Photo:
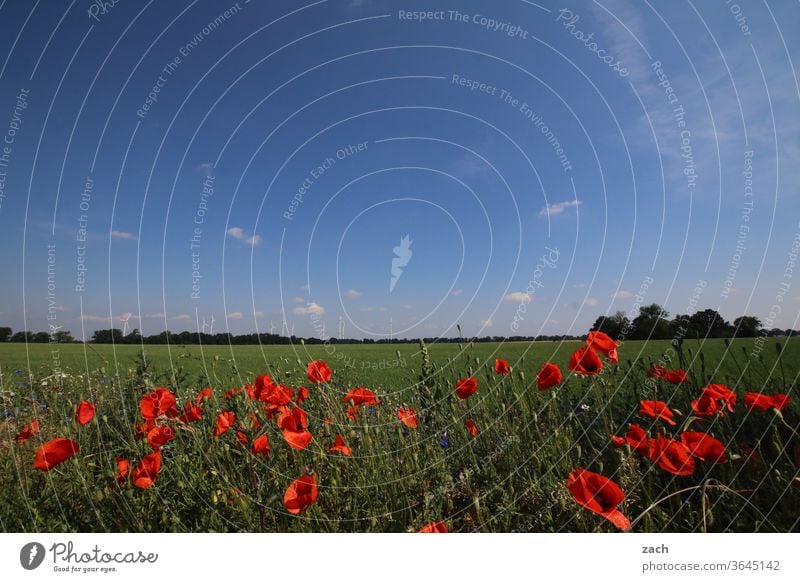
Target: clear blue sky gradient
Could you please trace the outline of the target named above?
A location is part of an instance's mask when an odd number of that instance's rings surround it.
[[[0,297],[0,324],[40,331],[60,325],[80,338],[101,327],[138,328],[145,334],[196,329],[214,318],[214,332],[294,329],[296,335],[337,335],[341,317],[348,337],[386,337],[391,322],[395,336],[455,336],[457,323],[467,335],[584,333],[599,314],[634,310],[637,300],[660,303],[672,314],[691,312],[693,288],[704,282],[697,306],[716,308],[729,320],[747,312],[779,328],[798,328],[800,264],[792,269],[790,255],[800,233],[800,90],[795,70],[800,60],[800,6],[796,3],[574,2],[330,0],[318,2],[259,1],[232,3],[221,1],[121,2],[101,13],[89,1],[39,2],[8,0],[0,4],[0,133],[14,133],[6,166],[0,165],[3,293]],[[410,257],[391,292],[393,250],[407,234],[412,240]],[[440,19],[414,21],[407,12],[433,10]],[[93,185],[88,205],[80,206],[88,176]],[[48,244],[54,247],[48,288]],[[85,285],[80,288],[79,265],[85,265]],[[752,161],[752,184],[743,173]],[[155,87],[155,101],[142,110]]]

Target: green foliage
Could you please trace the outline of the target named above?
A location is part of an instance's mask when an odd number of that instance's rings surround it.
[[[745,390],[792,393],[792,379],[797,377],[800,352],[792,339],[757,351],[752,340],[700,342],[688,339],[674,347],[670,342],[626,342],[619,348],[620,364],[592,379],[568,377],[562,386],[542,393],[534,380],[541,363],[552,360],[563,368],[579,343],[337,346],[333,352],[323,346],[217,347],[148,347],[145,354],[131,347],[60,345],[60,371],[52,370],[51,346],[28,346],[33,369],[26,370],[20,344],[0,345],[0,400],[6,413],[0,440],[0,531],[277,531],[286,532],[415,531],[431,520],[444,519],[450,531],[613,531],[613,525],[576,504],[565,487],[566,478],[575,468],[587,468],[617,481],[627,495],[620,509],[636,523],[633,531],[791,531],[797,524],[797,399],[779,416],[770,412],[746,413],[740,402],[735,412],[712,422],[691,420],[691,430],[707,430],[726,444],[732,457],[724,464],[699,463],[695,475],[674,478],[631,449],[611,447],[610,435],[623,435],[633,421],[653,434],[678,430],[637,414],[639,399],[664,399],[685,423],[700,387],[713,380],[731,386],[742,400]],[[135,438],[141,396],[159,384],[175,392],[180,408],[206,386],[214,387],[202,421],[186,425],[171,421],[178,434],[163,450],[163,468],[153,489],[143,490],[115,482],[117,456],[136,461],[151,451],[146,440]],[[225,391],[252,382],[256,374],[267,372],[292,387],[309,386],[312,394],[304,404],[314,438],[304,451],[290,450],[277,426],[243,391],[226,399]],[[212,431],[219,410],[232,410],[241,422],[256,412],[273,451],[267,458],[254,457],[231,433],[215,438]],[[45,474],[32,468],[33,458],[39,443],[57,437],[74,438],[81,446],[81,453]],[[308,470],[317,474],[320,498],[301,516],[288,515],[281,503],[287,486]],[[343,393],[360,384],[378,393],[382,404],[362,408],[355,423],[347,419]],[[674,386],[646,377],[646,370],[656,363],[687,369],[693,384]],[[310,359],[325,359],[333,370],[332,384],[308,386],[304,366]],[[82,428],[72,421],[76,404],[84,398],[95,403],[98,414]],[[480,390],[469,400],[456,399],[453,388],[459,377],[476,376]],[[395,416],[399,406],[413,406],[421,413],[419,430],[408,430]],[[14,434],[37,417],[42,433],[23,443],[14,443]],[[350,457],[327,452],[336,434],[341,434],[353,451]],[[513,373],[502,377],[492,372],[496,356],[509,360]],[[468,417],[479,427],[478,437],[471,438],[464,425]]]

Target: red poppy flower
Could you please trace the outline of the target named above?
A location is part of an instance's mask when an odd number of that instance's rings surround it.
[[[467,418],[465,422],[466,428],[473,438],[477,436],[479,432],[478,429],[477,425],[469,418]]]
[[[495,374],[506,375],[510,373],[510,367],[508,361],[498,358],[495,362]]]
[[[652,378],[665,378],[668,372],[665,366],[660,365],[656,365],[648,369],[647,373],[647,377]]]
[[[117,469],[115,477],[119,484],[124,484],[130,472],[131,465],[129,461],[122,457],[117,457],[116,460]]]
[[[349,391],[343,398],[343,402],[351,402],[351,404],[355,406],[368,405],[376,405],[380,404],[380,401],[375,393],[361,386]]]
[[[731,390],[727,386],[720,384],[710,384],[703,389],[702,394],[719,401],[723,406],[727,407],[728,411],[733,412],[737,401],[737,394]]]
[[[607,519],[620,530],[627,530],[630,526],[630,521],[616,508],[624,499],[624,494],[619,486],[613,481],[602,475],[583,469],[577,469],[570,474],[567,481],[567,487],[572,496],[579,504],[593,512]]]
[[[275,416],[279,416],[289,409],[285,406],[281,406],[272,404],[268,404],[263,407],[267,420],[272,420]]]
[[[587,336],[586,343],[587,345],[597,351],[602,353],[611,359],[610,353],[615,351],[620,345],[618,341],[614,340],[604,332],[600,331],[590,331]]]
[[[239,443],[245,446],[246,446],[250,443],[249,442],[248,438],[245,433],[241,431],[237,431],[235,435],[236,438]]]
[[[279,385],[273,382],[272,384],[266,385],[260,393],[260,400],[277,406],[286,406],[291,402],[294,396],[293,390],[284,385]]]
[[[307,375],[309,382],[313,384],[330,382],[331,378],[331,371],[328,365],[322,361],[311,361],[307,367]]]
[[[196,398],[196,403],[199,404],[206,400],[210,399],[212,395],[212,388],[208,388],[201,390],[198,394]]]
[[[147,437],[148,442],[153,450],[157,450],[175,438],[176,432],[171,426],[159,425],[149,431]]]
[[[138,439],[146,437],[149,432],[155,425],[155,421],[151,419],[145,420],[143,422],[135,424],[134,429],[135,427],[136,438]]]
[[[236,418],[234,413],[230,411],[223,411],[219,413],[213,432],[214,437],[220,436],[226,433],[235,423]]]
[[[232,388],[224,393],[224,397],[226,400],[231,398],[244,389],[241,388]]]
[[[306,448],[312,439],[312,434],[307,431],[307,415],[302,409],[294,408],[290,411],[287,411],[282,414],[277,421],[278,427],[282,429],[284,438],[291,447],[298,450],[302,450]]]
[[[711,461],[717,463],[726,463],[727,457],[725,447],[722,442],[711,436],[705,433],[689,431],[681,434],[680,439],[682,443],[686,446],[692,456],[704,461]]]
[[[717,400],[707,394],[702,394],[699,399],[692,400],[691,407],[695,415],[699,417],[710,417],[716,414],[722,414],[722,410]]]
[[[350,456],[351,450],[346,444],[342,436],[337,433],[334,443],[329,447],[329,452],[339,452],[346,456]]]
[[[785,394],[777,394],[771,396],[759,393],[746,392],[744,401],[746,408],[750,411],[757,409],[764,411],[774,408],[779,411],[783,410],[790,403],[790,397]]]
[[[266,435],[262,435],[253,440],[251,448],[251,452],[255,455],[259,455],[265,457],[269,455],[271,451],[270,445],[268,439]]]
[[[174,410],[174,406],[176,401],[174,396],[168,389],[159,387],[153,391],[144,395],[140,402],[140,410],[143,418],[147,420],[154,420],[163,414],[167,414],[169,411]]]
[[[56,438],[45,443],[37,450],[34,461],[34,467],[39,470],[43,471],[47,471],[75,455],[80,451],[79,445],[74,441],[64,438]]]
[[[143,489],[150,489],[155,483],[156,479],[161,467],[161,451],[157,451],[147,455],[141,459],[138,465],[132,474],[132,480],[135,487]]]
[[[81,401],[76,408],[75,417],[77,423],[82,426],[86,425],[91,421],[95,414],[95,406],[91,403],[87,401]]]
[[[676,421],[674,419],[674,414],[663,401],[642,400],[640,403],[639,413],[657,419],[661,419],[670,424],[671,425],[676,425]]]
[[[261,375],[257,376],[251,388],[251,399],[261,400],[261,396],[264,391],[267,387],[272,386],[274,382],[270,375],[266,374]]]
[[[416,411],[412,408],[399,408],[397,414],[398,418],[403,424],[409,428],[414,429],[418,429],[418,420],[416,415]]]
[[[550,363],[545,363],[538,373],[536,377],[538,388],[540,390],[545,390],[551,388],[560,384],[563,379],[563,375],[560,369],[556,364]]]
[[[356,422],[357,421],[358,413],[359,410],[357,406],[348,406],[346,414],[347,418],[352,422]]]
[[[467,399],[474,395],[478,388],[478,384],[475,378],[469,377],[471,378],[464,378],[459,380],[456,385],[456,394],[461,399]]]
[[[422,527],[419,531],[419,533],[448,533],[446,526],[441,520],[436,520],[438,521],[431,522]]]
[[[310,395],[310,390],[302,386],[298,388],[296,397],[295,401],[296,405],[300,406]]]
[[[586,375],[594,375],[600,373],[603,367],[602,362],[596,351],[589,346],[584,346],[573,353],[570,359],[568,368],[577,374]]]
[[[303,475],[292,483],[287,489],[284,496],[284,507],[292,514],[300,514],[304,512],[316,501],[318,494],[317,487],[317,483],[315,475]]]
[[[685,476],[693,474],[695,467],[695,462],[688,448],[682,442],[659,435],[657,438],[650,440],[650,452],[651,460],[655,462],[664,470],[675,475],[681,476]]]
[[[636,424],[630,424],[628,431],[625,437],[612,436],[612,442],[615,447],[619,448],[627,443],[634,450],[645,456],[648,456],[648,445],[649,443],[647,433],[643,428]]]
[[[664,378],[667,382],[671,384],[675,384],[688,383],[689,381],[687,373],[683,369],[678,369],[673,371],[669,371],[665,374]]]
[[[29,424],[24,426],[22,430],[13,438],[16,443],[21,443],[27,440],[39,432],[39,425],[38,421],[33,421]]]
[[[198,421],[202,419],[203,408],[191,402],[187,402],[184,408],[183,414],[177,418],[178,420],[184,423],[189,423]]]

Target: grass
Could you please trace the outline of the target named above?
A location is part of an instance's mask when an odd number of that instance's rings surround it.
[[[619,349],[620,363],[591,378],[566,375],[563,385],[547,391],[537,390],[534,376],[544,361],[556,362],[563,370],[578,343],[436,344],[422,354],[418,345],[312,346],[147,346],[143,359],[136,346],[59,345],[56,361],[49,345],[5,345],[0,348],[1,394],[5,418],[0,429],[0,530],[14,531],[415,531],[430,521],[442,519],[450,531],[614,531],[609,522],[575,503],[564,485],[569,473],[581,467],[613,478],[627,495],[620,508],[635,524],[633,531],[797,531],[797,520],[797,403],[794,399],[783,413],[748,411],[740,404],[746,391],[793,394],[800,368],[800,349],[796,340],[768,339],[756,350],[753,340],[685,342],[679,354],[666,342],[626,342]],[[115,480],[117,456],[136,462],[151,451],[146,440],[135,438],[134,424],[141,422],[138,400],[155,386],[166,386],[176,394],[179,408],[207,385],[214,389],[201,421],[189,424],[165,420],[178,434],[163,450],[163,467],[153,488],[145,490]],[[306,450],[291,450],[273,418],[241,392],[226,399],[224,392],[266,372],[292,388],[307,384],[305,365],[312,359],[327,360],[334,372],[330,383],[311,387],[311,395],[303,405],[313,439]],[[698,462],[694,474],[678,478],[626,447],[612,448],[609,435],[624,435],[630,422],[638,423],[652,435],[678,435],[681,430],[707,431],[727,445],[727,463]],[[738,393],[739,403],[734,413],[707,419],[692,418],[690,403],[711,382],[726,384]],[[216,437],[211,433],[219,410],[234,411],[248,440],[265,433],[273,449],[267,458],[256,457],[230,433]],[[78,441],[81,453],[48,472],[31,467],[39,444],[57,436]],[[319,497],[304,514],[290,515],[283,506],[283,494],[294,479],[313,471],[319,483]],[[379,406],[363,407],[353,423],[341,395],[359,384],[376,391],[382,401]],[[638,414],[639,400],[662,399],[679,415],[677,428]],[[686,367],[691,383],[675,386],[646,378],[647,367],[660,362],[670,368]],[[93,401],[98,411],[91,423],[79,428],[72,418],[78,401]],[[476,376],[480,389],[471,399],[461,401],[452,393],[456,380]],[[415,407],[420,422],[416,431],[405,427],[397,418],[398,407]],[[14,443],[14,434],[36,417],[42,433],[23,443]],[[349,458],[327,450],[339,433],[353,450]],[[501,377],[492,371],[495,356],[510,361],[513,374]],[[464,426],[468,417],[480,428],[473,439]],[[253,412],[262,426],[256,430],[249,422]]]

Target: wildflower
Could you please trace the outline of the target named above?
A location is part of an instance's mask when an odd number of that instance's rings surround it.
[[[47,471],[70,458],[80,451],[79,445],[74,441],[64,438],[56,438],[45,443],[37,450],[34,461],[34,467],[39,470],[43,471]]]
[[[510,367],[508,361],[499,358],[495,360],[495,373],[501,375],[506,375],[510,373]]]
[[[226,433],[235,423],[236,418],[234,413],[230,411],[223,411],[219,413],[213,432],[214,437],[218,437]]]
[[[329,448],[329,452],[339,452],[346,456],[350,456],[352,450],[346,444],[342,436],[337,434],[335,438],[334,442]]]
[[[143,489],[149,489],[154,485],[158,474],[161,468],[161,450],[147,455],[141,459],[138,465],[132,474],[132,480],[135,487]]]
[[[413,408],[399,408],[397,414],[398,417],[403,424],[407,427],[413,429],[418,429],[418,422],[416,412]]]
[[[171,426],[159,425],[150,430],[147,435],[148,442],[153,450],[159,450],[164,445],[174,439],[176,435],[175,431]]]
[[[570,370],[581,375],[596,375],[602,370],[603,365],[596,351],[590,346],[585,346],[575,351],[572,355],[568,366]]]
[[[674,414],[663,401],[644,400],[640,402],[639,413],[656,419],[661,419],[673,426],[675,425]]]
[[[546,390],[560,384],[563,379],[563,375],[560,369],[556,364],[550,363],[545,363],[537,374],[536,379],[539,390]]]
[[[92,403],[85,401],[81,401],[78,405],[76,409],[75,418],[79,425],[83,426],[87,424],[91,421],[95,414],[95,407]]]
[[[290,411],[287,411],[282,414],[277,421],[278,427],[282,429],[284,438],[291,447],[298,450],[302,450],[306,448],[312,439],[312,434],[307,431],[307,415],[302,409],[294,408]]]
[[[613,481],[602,475],[583,469],[577,469],[570,474],[567,481],[567,487],[572,496],[579,504],[593,512],[607,519],[620,530],[627,530],[630,526],[630,521],[616,508],[624,499],[624,494],[619,486]]]
[[[690,432],[683,432],[680,437],[681,442],[686,446],[692,456],[704,461],[711,461],[717,463],[725,463],[727,459],[725,447],[719,440],[703,432]]]
[[[317,483],[315,475],[303,475],[292,483],[287,489],[284,496],[284,507],[291,513],[296,515],[304,512],[316,501],[318,494]]]
[[[469,418],[467,418],[465,422],[466,428],[473,438],[477,436],[479,431],[477,425]]]
[[[770,396],[760,393],[746,392],[744,401],[746,408],[750,411],[757,409],[764,411],[774,408],[779,411],[783,410],[790,403],[790,397],[785,394],[778,394]]]
[[[650,452],[651,460],[655,462],[664,470],[675,475],[681,476],[685,476],[693,474],[695,469],[695,463],[687,446],[681,442],[660,435],[656,438],[650,440]]]
[[[478,388],[477,380],[471,377],[469,378],[463,378],[458,381],[456,385],[456,394],[461,399],[467,399],[474,395]]]
[[[332,374],[328,365],[322,361],[311,361],[307,367],[307,375],[309,382],[313,384],[330,382]]]
[[[418,533],[448,533],[446,526],[441,520],[436,520],[438,521],[431,522],[427,524],[420,529]]]
[[[144,395],[140,402],[140,410],[143,418],[147,420],[153,420],[164,414],[167,414],[174,410],[175,398],[173,394],[165,388],[158,387],[153,391]]]
[[[271,451],[270,446],[268,439],[266,435],[262,435],[253,440],[251,448],[251,452],[255,455],[259,455],[265,457],[269,455]]]

